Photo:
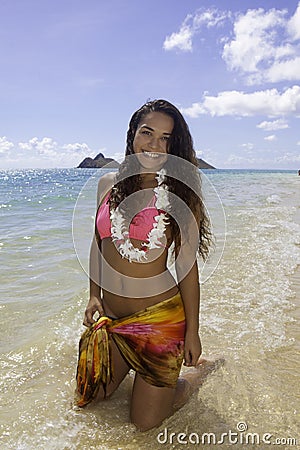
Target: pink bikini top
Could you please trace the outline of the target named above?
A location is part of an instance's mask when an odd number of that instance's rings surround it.
[[[147,237],[155,222],[154,218],[158,215],[160,211],[154,206],[156,199],[154,195],[148,206],[140,211],[132,220],[129,227],[129,238],[136,239],[142,241],[146,241]],[[111,226],[109,206],[108,200],[110,193],[108,193],[99,207],[97,212],[96,221],[96,226],[101,239],[103,239],[107,237],[111,237]]]

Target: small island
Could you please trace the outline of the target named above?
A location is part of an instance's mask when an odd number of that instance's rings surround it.
[[[77,167],[78,168],[101,168],[106,165],[109,164],[109,168],[118,168],[119,166],[118,162],[111,158],[107,158],[102,154],[104,153],[100,153],[94,158],[88,157],[84,158],[81,162]]]
[[[103,153],[99,153],[95,158],[88,157],[84,158],[82,162],[76,167],[79,168],[101,168],[106,165],[108,165],[108,168],[117,168],[119,167],[119,163],[113,159],[112,158],[108,158],[103,155]],[[202,159],[201,158],[197,158],[200,170],[201,169],[215,169],[215,167],[214,167]]]

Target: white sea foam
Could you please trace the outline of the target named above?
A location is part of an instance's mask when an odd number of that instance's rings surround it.
[[[274,194],[266,198],[267,203],[272,204],[279,204],[281,200],[279,195]]]

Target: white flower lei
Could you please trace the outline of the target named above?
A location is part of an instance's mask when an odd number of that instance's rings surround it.
[[[129,231],[126,226],[124,218],[118,207],[116,209],[112,209],[110,214],[111,224],[111,237],[122,257],[127,259],[131,262],[140,262],[147,259],[147,255],[146,252],[151,249],[162,247],[160,240],[165,234],[166,225],[169,223],[166,214],[160,211],[159,215],[155,216],[153,226],[147,236],[148,242],[143,242],[141,247],[146,247],[146,250],[139,250],[138,248],[134,247],[129,237]],[[170,207],[167,187],[163,183],[165,179],[166,169],[162,169],[156,173],[157,175],[156,179],[159,185],[154,190],[156,199],[155,206],[158,210],[170,211]]]

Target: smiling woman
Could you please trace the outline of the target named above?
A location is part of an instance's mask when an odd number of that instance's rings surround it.
[[[167,417],[183,405],[202,382],[204,377],[223,360],[211,361],[201,358],[201,343],[198,333],[200,292],[197,259],[197,253],[206,259],[211,239],[209,223],[202,200],[200,176],[189,130],[183,117],[176,107],[164,100],[155,100],[144,105],[133,114],[129,125],[125,158],[117,173],[107,173],[100,179],[98,187],[98,206],[95,224],[95,235],[91,246],[90,267],[90,299],[85,312],[84,323],[88,328],[81,338],[77,373],[78,405],[83,407],[93,399],[103,400],[113,393],[132,368],[136,373],[132,392],[131,411],[131,421],[142,431],[158,425]],[[174,248],[176,272],[176,281],[168,269],[167,262],[170,249]],[[180,378],[179,374],[183,360],[186,366],[196,367]],[[94,313],[98,313],[98,319],[94,319]]]
[[[152,162],[149,166],[149,159],[156,160],[155,163],[158,167],[166,161],[166,156],[168,145],[168,141],[171,135],[174,125],[172,117],[162,113],[154,111],[149,113],[138,127],[133,143],[135,153],[138,157],[140,163],[143,168],[156,170]]]

